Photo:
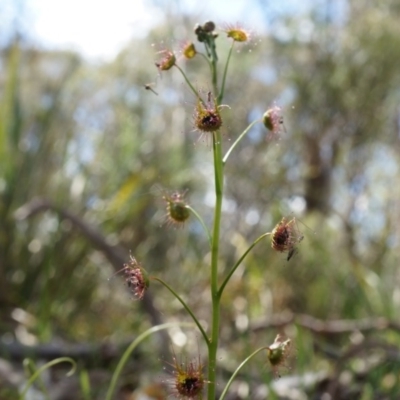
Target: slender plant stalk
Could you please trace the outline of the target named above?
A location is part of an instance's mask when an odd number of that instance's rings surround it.
[[[91,386],[89,376],[87,370],[82,370],[79,376],[80,385],[82,394],[84,400],[90,400],[92,399],[91,392]]]
[[[223,400],[225,397],[231,384],[239,372],[246,363],[256,355],[260,352],[267,349],[268,347],[267,345],[266,347],[262,347],[258,349],[255,351],[244,360],[237,368],[230,378],[225,387],[220,397],[219,396],[219,400]]]
[[[212,72],[212,66],[209,58],[204,54],[200,52],[196,53],[198,54],[204,58],[207,62],[207,64],[208,64],[210,68],[210,72]]]
[[[210,54],[212,55],[211,62],[211,71],[212,79],[211,79],[214,91],[214,94],[218,93],[218,84],[217,65],[217,58],[215,52],[215,48],[214,51]],[[217,102],[219,105],[218,101]]]
[[[222,297],[223,292],[225,288],[231,277],[235,271],[249,253],[255,246],[258,243],[264,238],[272,234],[270,233],[272,232],[268,232],[266,233],[265,233],[255,240],[252,244],[239,259],[229,272],[221,286],[219,290],[219,297]]]
[[[72,366],[71,370],[65,375],[70,376],[75,372],[77,366],[75,361],[71,358],[67,357],[61,357],[56,359],[49,362],[42,366],[34,372],[27,382],[23,390],[21,391],[20,400],[24,400],[27,392],[29,388],[42,372],[51,367],[60,363],[64,362],[68,362],[73,365]]]
[[[215,399],[216,379],[216,361],[219,336],[220,312],[220,298],[218,286],[218,265],[219,251],[220,229],[221,215],[223,195],[223,171],[221,143],[221,134],[218,130],[213,137],[213,148],[216,198],[214,216],[213,237],[211,263],[211,286],[212,308],[212,314],[211,337],[209,348],[208,359],[209,363],[208,370],[208,399]]]
[[[34,361],[30,359],[25,359],[23,364],[27,373],[31,375],[35,373],[36,370],[37,372],[37,367]],[[41,392],[43,396],[46,400],[50,400],[48,392],[41,377],[39,376],[38,375],[36,385]]]
[[[196,98],[198,98],[204,105],[204,101],[201,98],[198,92],[193,86],[190,81],[187,77],[184,71],[176,64],[173,65],[180,71],[186,82],[194,94]]]
[[[256,120],[251,123],[250,124],[241,134],[232,145],[225,155],[222,162],[223,162],[224,166],[228,158],[234,149],[237,145],[256,123],[261,122],[261,120]]]
[[[220,103],[221,105],[224,95],[225,85],[228,68],[230,60],[235,42],[236,41],[232,41],[232,44],[228,55],[226,64],[225,65],[223,77],[222,81],[221,90],[219,95],[217,99],[219,105]]]
[[[157,281],[166,287],[177,299],[183,306],[192,318],[195,324],[196,324],[200,331],[208,347],[210,342],[208,337],[202,326],[190,308],[178,294],[165,282],[161,279],[153,276],[149,278],[156,281]]]
[[[203,219],[197,212],[197,211],[190,206],[186,204],[186,208],[190,210],[195,216],[198,220],[202,226],[207,236],[210,246],[211,248],[212,246],[212,238],[211,234],[209,230],[205,224]]]

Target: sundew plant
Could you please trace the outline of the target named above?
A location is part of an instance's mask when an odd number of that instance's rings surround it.
[[[156,66],[160,74],[171,73],[175,70],[179,71],[194,97],[194,126],[206,143],[211,143],[214,174],[215,202],[212,225],[208,226],[198,212],[186,203],[184,193],[165,193],[164,198],[167,204],[168,222],[177,225],[183,225],[192,216],[198,219],[202,226],[210,247],[209,284],[211,302],[210,319],[205,329],[186,301],[168,283],[146,271],[133,256],[123,269],[127,284],[136,298],[143,299],[152,282],[157,282],[165,286],[174,297],[179,301],[190,316],[198,330],[207,350],[207,355],[202,355],[190,362],[181,364],[174,360],[174,374],[171,380],[171,394],[180,399],[202,399],[215,400],[217,386],[220,400],[225,398],[231,384],[242,367],[256,355],[262,353],[270,366],[275,376],[279,376],[280,367],[284,366],[292,349],[291,339],[278,334],[273,343],[254,350],[237,368],[223,389],[217,379],[218,364],[217,357],[221,324],[220,304],[226,290],[229,290],[229,281],[234,273],[257,243],[269,238],[272,248],[278,252],[287,253],[287,261],[295,254],[297,246],[303,237],[299,231],[295,219],[282,218],[271,231],[262,233],[223,275],[219,269],[220,235],[224,189],[224,167],[234,156],[234,151],[239,142],[244,139],[254,125],[260,123],[264,125],[267,137],[274,139],[282,133],[283,121],[280,108],[276,105],[270,108],[258,119],[250,123],[244,131],[238,134],[230,132],[235,139],[227,151],[223,153],[221,128],[224,124],[221,109],[230,105],[223,104],[229,66],[235,45],[249,41],[251,35],[246,30],[237,25],[226,26],[223,30],[231,44],[225,63],[219,59],[216,42],[222,37],[211,20],[202,25],[196,25],[194,30],[197,42],[187,42],[182,50],[182,57],[189,60],[199,56],[209,64],[210,75],[209,90],[206,94],[198,91],[180,66],[177,55],[171,50],[165,49],[160,53]],[[139,336],[126,352],[116,370],[106,398],[111,399],[119,375],[128,356],[139,343],[150,334],[159,330],[168,328],[172,324],[165,324],[152,328]]]

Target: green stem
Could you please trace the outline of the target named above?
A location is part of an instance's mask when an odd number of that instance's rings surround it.
[[[110,384],[109,388],[106,395],[105,400],[111,400],[116,387],[117,382],[120,375],[125,365],[134,349],[145,339],[152,334],[158,331],[170,328],[178,325],[182,326],[183,325],[188,325],[192,326],[193,324],[182,323],[178,323],[167,323],[155,326],[147,330],[137,337],[130,345],[121,358],[117,366],[114,371]]]
[[[209,241],[210,247],[212,247],[212,238],[211,234],[209,230],[205,224],[204,221],[200,215],[198,214],[196,210],[191,207],[192,206],[187,205],[186,208],[190,210],[195,216],[198,220],[202,226],[207,236]]]
[[[237,145],[250,130],[256,123],[261,122],[261,120],[255,120],[245,129],[232,145],[225,155],[222,162],[223,162],[224,166],[228,158],[234,149]]]
[[[33,360],[29,359],[25,359],[23,363],[27,373],[31,374],[30,375],[34,374],[37,369],[37,367]],[[48,392],[45,386],[43,381],[40,376],[38,376],[36,385],[42,393],[43,397],[47,400],[50,400]]]
[[[205,40],[204,45],[207,55],[208,58],[211,59],[211,54],[210,47],[207,41],[206,42]]]
[[[149,278],[157,281],[166,287],[177,299],[183,306],[192,318],[195,324],[196,324],[200,331],[208,347],[210,341],[207,335],[202,326],[198,320],[195,316],[190,308],[178,294],[165,282],[161,279],[153,276]]]
[[[47,363],[35,371],[35,373],[30,377],[23,390],[21,391],[20,400],[24,399],[28,389],[42,372],[47,369],[53,366],[63,362],[68,362],[72,364],[71,370],[67,373],[67,377],[71,375],[75,372],[76,368],[76,362],[72,359],[68,357],[61,357]]]
[[[262,235],[256,239],[240,258],[232,268],[226,277],[220,288],[218,293],[219,297],[221,297],[225,288],[231,277],[235,271],[249,253],[255,246],[258,243],[264,238],[272,234],[270,233],[272,232],[267,232]]]
[[[198,98],[204,105],[204,101],[201,98],[198,92],[193,86],[190,81],[187,77],[184,71],[176,64],[173,65],[180,71],[184,78],[186,82],[194,94],[196,98]]]
[[[228,54],[227,61],[225,65],[223,77],[222,82],[221,90],[218,96],[218,104],[221,104],[222,101],[224,96],[225,85],[227,73],[228,68],[234,45],[235,41],[232,41],[232,44],[230,50]]]
[[[214,94],[215,96],[218,92],[218,84],[217,79],[218,81],[217,70],[217,64],[218,58],[216,52],[215,40],[214,38],[210,38],[209,45],[211,65],[212,84],[213,86]],[[219,102],[217,101],[217,102],[219,106]]]
[[[211,63],[212,78],[212,82],[214,94],[218,92],[217,76],[217,72],[216,63],[213,59]]]
[[[218,291],[218,264],[219,252],[220,226],[222,209],[223,189],[223,174],[222,153],[221,134],[219,131],[214,134],[213,139],[214,170],[215,178],[215,187],[216,199],[214,215],[214,220],[211,261],[211,286],[212,308],[212,315],[211,338],[208,355],[209,362],[208,371],[208,399],[215,399],[216,379],[216,363],[219,335],[220,313],[220,297]]]
[[[227,383],[220,397],[219,396],[219,400],[223,400],[225,397],[227,393],[230,386],[237,375],[243,366],[252,358],[260,352],[267,349],[269,347],[261,347],[255,351],[242,362],[237,368]]]
[[[211,73],[212,71],[212,67],[211,63],[209,59],[204,53],[198,52],[197,54],[201,55],[207,62],[208,66],[209,65]]]

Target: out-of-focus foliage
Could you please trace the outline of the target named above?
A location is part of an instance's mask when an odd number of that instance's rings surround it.
[[[152,31],[146,39],[135,40],[111,63],[99,65],[87,63],[75,54],[28,49],[16,40],[1,52],[0,87],[0,276],[1,334],[29,344],[59,338],[89,341],[134,336],[149,322],[136,301],[132,302],[119,277],[108,280],[114,272],[105,258],[75,227],[50,210],[25,219],[21,207],[37,197],[48,198],[61,208],[72,212],[104,234],[110,246],[119,244],[134,255],[150,273],[162,277],[187,299],[200,319],[207,321],[209,310],[207,241],[196,221],[187,223],[183,230],[164,227],[165,205],[161,199],[165,190],[189,189],[186,198],[211,223],[213,186],[212,157],[209,143],[192,130],[192,116],[195,100],[175,68],[159,76],[154,63],[168,36],[174,49],[181,40],[193,39],[192,27],[196,21],[174,15],[167,26]],[[310,15],[287,16],[272,22],[269,37],[254,37],[250,45],[236,48],[228,73],[223,128],[226,149],[253,119],[257,119],[275,102],[284,110],[284,131],[278,141],[267,140],[262,124],[257,125],[231,156],[226,167],[226,194],[222,235],[221,265],[228,269],[260,233],[271,230],[280,219],[294,211],[308,227],[298,224],[305,237],[291,262],[271,250],[268,242],[261,242],[234,276],[223,297],[222,364],[229,371],[254,347],[272,341],[276,330],[251,331],[253,322],[289,311],[325,319],[398,318],[399,301],[399,164],[400,10],[396,1],[352,2],[339,20],[332,14],[324,15],[317,6]],[[353,342],[364,340],[364,334],[313,336],[299,326],[285,332],[292,336],[297,348],[297,373],[330,369],[325,355],[314,351],[316,345],[337,354]],[[359,358],[368,380],[358,393],[367,397],[369,391],[391,395],[399,388],[399,361],[382,363],[372,374],[369,357]],[[156,305],[166,320],[189,320],[178,303],[162,288],[153,283],[149,286]],[[178,60],[199,90],[208,92],[207,65],[198,57],[189,61]],[[264,360],[249,369],[242,382],[262,381],[268,373]],[[230,44],[221,32],[218,50],[222,69]],[[380,339],[399,345],[398,334],[375,334]],[[152,82],[158,95],[144,89],[144,84]],[[390,373],[397,377],[392,385],[383,384]],[[28,312],[31,317],[17,318],[16,309]],[[347,367],[359,373],[360,364]]]

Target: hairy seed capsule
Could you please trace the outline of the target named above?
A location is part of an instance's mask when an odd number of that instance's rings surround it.
[[[178,225],[182,225],[187,221],[190,216],[190,211],[186,202],[184,198],[185,193],[175,192],[171,194],[165,194],[163,197],[167,204],[167,219],[168,223]]]
[[[209,97],[208,102],[205,104],[199,99],[197,103],[195,112],[194,117],[194,122],[195,126],[199,131],[204,132],[214,132],[219,130],[222,125],[222,119],[220,114],[219,107],[215,105],[215,99],[213,102],[211,99],[211,93],[207,96]]]
[[[291,345],[291,340],[289,339],[283,340],[282,336],[278,334],[275,339],[273,343],[267,348],[267,358],[276,376],[279,377],[279,369],[283,367],[287,367],[286,363],[290,355],[292,350]]]

